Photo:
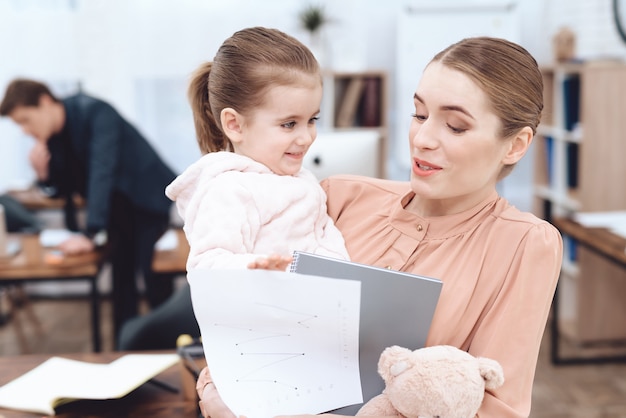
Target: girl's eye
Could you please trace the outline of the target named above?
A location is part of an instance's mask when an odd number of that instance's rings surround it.
[[[414,118],[419,121],[424,121],[428,118],[426,116],[415,113],[411,114],[411,115],[413,119]]]
[[[319,120],[319,116],[315,116],[317,117],[314,117],[309,120],[309,124],[317,124],[315,123]]]
[[[294,127],[296,123],[295,121],[290,121],[292,122],[287,122],[281,125],[282,127],[290,129]]]

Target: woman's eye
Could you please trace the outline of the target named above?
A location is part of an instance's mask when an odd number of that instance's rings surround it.
[[[447,124],[448,128],[454,133],[456,134],[460,134],[464,133],[467,129],[462,128],[458,128],[453,126],[449,124]]]
[[[411,115],[413,119],[414,118],[419,121],[424,121],[428,118],[426,116],[415,113],[411,114]]]

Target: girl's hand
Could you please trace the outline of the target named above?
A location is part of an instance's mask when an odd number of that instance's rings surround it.
[[[293,256],[282,256],[276,254],[266,257],[261,257],[254,261],[248,264],[248,269],[259,269],[272,270],[285,271],[289,266],[293,260]]]

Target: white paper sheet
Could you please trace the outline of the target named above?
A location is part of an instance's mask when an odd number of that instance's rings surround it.
[[[0,407],[19,410],[29,411],[51,415],[55,414],[54,407],[70,400],[89,399],[113,399],[122,397],[162,371],[178,363],[179,359],[178,354],[127,354],[108,364],[91,363],[54,356],[28,372],[1,387],[0,388]]]
[[[363,401],[361,389],[358,358],[360,295],[360,281],[331,279],[292,273],[258,270],[196,270],[188,273],[194,311],[200,327],[206,359],[213,379],[224,401],[238,415],[244,415],[250,418],[266,418],[278,415],[299,414],[315,414]]]
[[[52,228],[42,230],[39,236],[40,244],[44,247],[55,247],[71,237],[71,236],[75,234],[79,234],[66,229],[58,229]]]
[[[160,251],[175,250],[178,246],[178,238],[176,233],[173,229],[169,229],[163,234],[155,244],[155,250]]]

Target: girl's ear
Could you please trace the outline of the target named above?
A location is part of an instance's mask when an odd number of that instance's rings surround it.
[[[502,161],[506,165],[511,165],[517,163],[525,154],[528,150],[532,142],[534,136],[531,127],[523,127],[511,141],[509,150],[505,155]]]
[[[243,116],[235,110],[231,108],[225,108],[221,111],[220,116],[222,128],[225,134],[232,143],[238,143],[242,141]]]

